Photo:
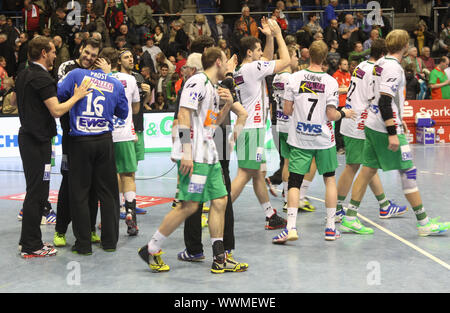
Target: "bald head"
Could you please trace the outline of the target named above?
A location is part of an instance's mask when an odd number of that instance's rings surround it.
[[[62,45],[62,38],[58,35],[57,35],[53,37],[53,42],[55,46],[55,47],[60,48]]]

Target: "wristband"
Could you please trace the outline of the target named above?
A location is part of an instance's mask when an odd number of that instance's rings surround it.
[[[394,125],[390,125],[392,126],[387,126],[386,128],[389,136],[396,135],[397,135],[396,126]]]
[[[342,110],[339,111],[341,115],[341,119],[346,117],[346,115],[344,111]]]
[[[225,77],[229,77],[233,78],[233,73],[231,72],[227,72],[225,75]]]

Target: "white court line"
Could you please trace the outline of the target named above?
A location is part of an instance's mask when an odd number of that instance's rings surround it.
[[[393,233],[387,229],[377,224],[369,219],[358,213],[358,217],[371,224],[380,230],[391,236],[420,253],[449,270],[450,270],[450,265],[438,258],[434,256],[417,246],[412,243]],[[313,199],[321,202],[325,202],[324,200],[310,196],[307,196],[311,199]]]

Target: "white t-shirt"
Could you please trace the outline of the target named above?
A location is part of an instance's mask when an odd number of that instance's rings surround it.
[[[275,66],[275,61],[255,61],[253,62],[244,64],[235,70],[234,78],[236,86],[236,94],[240,102],[246,110],[248,114],[248,117],[244,126],[245,129],[254,128],[261,128],[265,127],[269,112],[270,107],[269,104],[268,92],[265,77],[273,74]]]
[[[273,97],[276,104],[276,109],[277,123],[276,128],[278,132],[288,133],[289,129],[289,117],[283,113],[284,97],[284,93],[288,83],[291,73],[287,72],[283,72],[275,75],[272,85],[273,87]]]
[[[326,73],[320,72],[312,72],[308,70],[302,70],[291,75],[283,99],[294,102],[294,107],[290,122],[287,143],[295,147],[303,149],[327,149],[335,146],[334,130],[331,123],[328,119],[326,113],[327,106],[338,107],[338,83],[334,78]]]
[[[114,129],[112,133],[113,138],[113,142],[133,141],[135,137],[134,127],[132,117],[132,103],[140,102],[139,90],[137,84],[135,77],[131,75],[125,73],[119,72],[115,72],[110,75],[114,77],[120,81],[124,87],[126,96],[128,103],[129,112],[127,118],[124,120],[118,118],[114,115]]]
[[[404,71],[397,59],[387,56],[378,60],[374,65],[373,74],[374,83],[373,88],[373,94],[374,100],[370,102],[368,118],[367,117],[366,126],[371,129],[380,132],[387,133],[386,126],[379,109],[378,104],[380,97],[380,93],[384,93],[392,96],[391,106],[393,111],[394,119],[397,130],[397,134],[402,134],[403,130],[402,123],[403,109],[405,98],[405,87],[406,83]]]
[[[352,74],[350,85],[347,93],[346,104],[346,109],[352,109],[357,113],[355,121],[349,118],[342,119],[340,131],[342,135],[358,139],[365,139],[364,127],[368,116],[369,98],[372,93],[370,90],[373,90],[373,81],[372,74],[374,62],[364,61],[358,65]]]
[[[220,111],[219,106],[220,98],[217,92],[217,86],[214,86],[204,73],[198,73],[187,80],[182,91],[180,101],[180,107],[191,109],[191,134],[192,156],[194,162],[212,164],[219,162],[219,157],[213,137],[215,132],[217,115]],[[183,153],[182,146],[177,133],[177,137],[174,142],[171,157],[176,160],[181,160]]]

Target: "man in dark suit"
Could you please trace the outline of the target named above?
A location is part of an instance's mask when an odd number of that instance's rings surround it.
[[[231,31],[229,25],[224,23],[224,17],[221,15],[216,15],[215,18],[215,24],[211,24],[210,27],[211,31],[211,35],[214,39],[217,46],[219,39],[223,39],[227,41],[228,45],[230,44],[231,36]]]

